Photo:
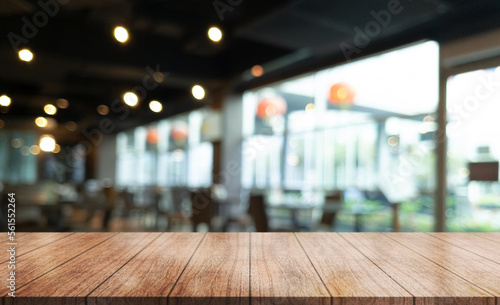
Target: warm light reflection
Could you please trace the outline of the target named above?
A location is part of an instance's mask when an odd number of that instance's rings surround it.
[[[312,103],[310,103],[306,105],[305,110],[306,112],[311,113],[309,112],[314,112],[315,110],[315,105]]]
[[[114,35],[116,40],[122,43],[124,43],[128,40],[129,36],[127,29],[121,26],[119,26],[114,29]]]
[[[54,137],[50,135],[42,135],[40,139],[40,143],[39,145],[41,150],[46,152],[50,152],[54,150],[56,146],[56,143]]]
[[[465,168],[461,168],[463,169],[460,169],[459,174],[462,177],[467,177],[471,174],[470,173],[469,169]]]
[[[210,39],[211,40],[215,42],[219,42],[222,38],[222,32],[219,28],[215,27],[211,27],[208,32],[208,36]]]
[[[39,117],[35,119],[35,123],[37,126],[42,128],[47,127],[48,123],[47,119],[43,117]]]
[[[149,105],[150,109],[154,112],[158,113],[162,111],[162,104],[158,101],[151,101]]]
[[[263,75],[264,71],[262,66],[258,65],[254,65],[256,66],[253,66],[251,70],[251,74],[255,77],[259,77]]]
[[[30,50],[26,49],[21,49],[18,54],[20,59],[21,60],[27,62],[33,61],[32,60],[34,56],[32,52]]]
[[[56,144],[54,150],[52,152],[57,154],[58,153],[62,150],[61,149],[60,145]]]
[[[132,107],[136,106],[138,103],[138,98],[136,94],[132,92],[128,92],[124,94],[123,99],[125,103],[126,104]]]
[[[389,145],[394,147],[398,145],[399,143],[399,138],[396,136],[391,136],[390,138],[389,136],[388,143]]]
[[[423,122],[434,122],[435,120],[432,116],[428,115],[429,116],[425,116],[423,120]]]
[[[57,110],[57,109],[54,105],[50,104],[48,104],[44,106],[44,110],[48,115],[52,115],[56,114]]]
[[[196,99],[201,100],[205,97],[205,91],[203,87],[199,85],[194,85],[192,89],[192,94]]]
[[[104,105],[99,105],[97,108],[97,112],[101,115],[105,115],[109,114],[109,110],[110,111],[108,106]]]
[[[40,147],[37,145],[32,145],[29,150],[31,154],[36,155],[38,155],[40,152]]]
[[[0,105],[6,107],[10,105],[11,103],[11,99],[7,95],[4,95],[0,96]]]
[[[62,108],[60,109],[65,109],[69,107],[69,102],[65,99],[58,99],[56,102],[57,107]]]

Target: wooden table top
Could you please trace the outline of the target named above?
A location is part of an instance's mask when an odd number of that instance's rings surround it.
[[[133,304],[218,305],[294,304],[299,305],[317,304],[326,305],[438,305],[500,305],[500,233],[17,233],[16,282],[16,298],[9,297],[7,285],[9,258],[5,250],[0,273],[4,282],[0,287],[2,294],[2,305],[16,304],[73,305],[129,305]],[[3,232],[0,239],[7,250],[7,235]]]

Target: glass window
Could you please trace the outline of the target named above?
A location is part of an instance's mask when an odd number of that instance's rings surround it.
[[[500,141],[497,136],[500,129],[500,121],[498,117],[500,110],[500,91],[497,86],[500,81],[500,67],[491,69],[479,70],[461,74],[450,77],[447,83],[447,104],[448,118],[447,131],[448,143],[447,162],[448,192],[446,216],[448,217],[447,226],[448,231],[500,231],[500,185],[498,177],[498,163],[500,159]]]
[[[133,130],[120,133],[117,139],[117,181],[120,186],[144,186],[149,185],[172,186],[207,187],[212,184],[213,150],[212,142],[220,141],[222,135],[220,113],[210,109],[200,109],[187,114],[180,115],[145,126],[138,127]]]
[[[35,182],[38,174],[37,167],[37,155],[41,152],[37,144],[38,138],[34,132],[25,131],[8,131],[0,130],[0,181],[12,184],[31,184]]]
[[[435,120],[438,102],[439,66],[439,51],[436,42],[426,42],[317,72],[271,86],[246,92],[244,96],[243,185],[248,188],[279,188],[305,191],[312,190],[323,191],[357,189],[364,191],[380,190],[392,202],[402,203],[404,223],[404,230],[431,230],[435,185],[435,155],[434,133],[437,127]]]

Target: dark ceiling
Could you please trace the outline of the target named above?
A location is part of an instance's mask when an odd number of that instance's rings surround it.
[[[59,3],[54,0],[0,0],[0,94],[7,94],[13,99],[7,113],[0,113],[0,118],[6,122],[30,122],[31,126],[35,117],[44,115],[42,106],[63,97],[70,101],[70,108],[59,111],[55,117],[60,124],[75,120],[82,127],[90,128],[100,119],[95,107],[102,104],[110,105],[124,93],[142,85],[149,68],[158,69],[166,74],[165,80],[147,92],[146,99],[124,120],[119,119],[119,113],[108,115],[120,130],[189,110],[210,103],[216,103],[231,90],[239,91],[347,60],[339,46],[343,42],[354,46],[355,27],[363,29],[370,23],[376,22],[374,15],[399,1],[393,0],[185,0],[58,0],[68,4],[58,5],[58,10],[35,35],[18,48],[30,48],[36,56],[31,63],[21,62],[9,39],[10,32],[21,36],[26,20],[31,21],[42,11],[40,3]],[[358,48],[352,59],[423,39],[434,39],[441,43],[500,27],[500,1],[430,0],[400,0],[399,14],[391,14],[391,21],[363,47]],[[119,44],[112,36],[113,28],[120,24],[128,28],[131,39],[125,44]],[[194,84],[202,84],[209,94],[203,102],[197,102],[189,93]],[[221,43],[213,43],[206,36],[207,28],[216,25],[225,33]],[[164,103],[164,111],[159,114],[151,112],[146,104],[154,98]],[[259,78],[249,78],[248,69],[257,64],[264,65],[265,75]],[[224,11],[221,17],[215,6]]]

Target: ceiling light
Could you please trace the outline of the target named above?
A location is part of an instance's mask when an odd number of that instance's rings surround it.
[[[203,87],[199,85],[194,85],[192,89],[192,94],[196,99],[201,100],[205,97],[205,91]]]
[[[132,107],[136,106],[138,102],[138,98],[136,94],[131,92],[128,92],[124,94],[123,99],[126,104]]]
[[[69,102],[65,99],[58,99],[56,102],[57,107],[62,108],[60,109],[65,109],[69,107]]]
[[[97,112],[102,115],[106,115],[109,114],[109,107],[105,105],[101,105],[97,107]]]
[[[0,97],[0,105],[3,106],[7,107],[8,106],[11,104],[11,100],[7,95],[3,95],[1,96]]]
[[[33,61],[32,60],[34,56],[32,52],[30,50],[26,49],[21,49],[18,54],[20,59],[21,60],[27,62]]]
[[[129,36],[127,29],[121,26],[119,26],[114,29],[114,35],[117,41],[124,43],[128,40]]]
[[[38,127],[42,127],[42,128],[47,126],[48,123],[46,118],[42,117],[39,117],[35,119],[35,123]]]
[[[211,40],[215,42],[219,42],[222,38],[222,32],[219,28],[215,27],[211,27],[208,32],[208,36]]]
[[[149,105],[150,109],[154,112],[158,113],[162,111],[162,104],[158,101],[151,101]]]
[[[53,136],[49,135],[42,135],[40,139],[40,143],[39,145],[41,150],[47,152],[52,152],[56,147],[56,142]]]
[[[54,105],[50,104],[48,104],[44,106],[44,110],[47,114],[52,115],[56,114],[57,110],[57,109]]]

